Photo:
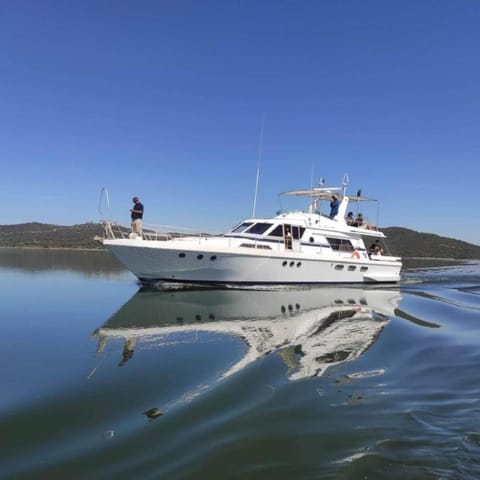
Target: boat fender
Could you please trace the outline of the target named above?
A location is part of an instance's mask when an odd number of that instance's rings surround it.
[[[359,259],[360,259],[360,253],[356,250],[354,250],[352,254],[352,258]]]

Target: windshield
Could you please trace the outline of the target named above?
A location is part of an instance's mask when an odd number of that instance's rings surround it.
[[[252,223],[254,222],[243,222],[243,223],[235,227],[231,230],[231,233],[239,233],[243,232],[249,227],[254,224]]]
[[[255,223],[251,228],[250,227],[246,233],[251,234],[256,234],[260,235],[262,234],[270,228],[274,224],[268,223]]]

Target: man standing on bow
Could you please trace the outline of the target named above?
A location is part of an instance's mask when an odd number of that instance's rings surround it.
[[[142,235],[142,221],[144,209],[143,205],[140,201],[138,197],[133,197],[134,207],[130,210],[131,214],[131,227],[132,233],[134,233],[141,237]]]

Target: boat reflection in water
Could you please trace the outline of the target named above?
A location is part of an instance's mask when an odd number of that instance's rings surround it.
[[[198,334],[205,332],[234,335],[242,339],[246,346],[245,354],[240,360],[221,374],[223,378],[233,374],[266,354],[277,352],[289,367],[288,379],[292,380],[323,375],[329,366],[356,359],[373,344],[392,315],[401,298],[399,289],[389,289],[323,287],[306,289],[244,290],[231,289],[213,290],[208,289],[165,291],[141,290],[93,334],[99,338],[98,351],[102,351],[110,338],[124,338],[124,348],[120,364],[124,364],[133,357],[135,349],[158,347],[172,344],[172,340],[180,334],[189,334],[181,343],[198,341]]]

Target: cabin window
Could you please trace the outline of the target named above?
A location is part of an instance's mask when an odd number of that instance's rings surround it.
[[[303,227],[293,225],[292,228],[292,230],[293,238],[297,240],[301,238],[302,237],[304,232],[305,232],[305,228]]]
[[[271,223],[257,223],[252,226],[252,227],[248,229],[245,233],[252,234],[261,235],[269,229],[272,225]]]
[[[233,228],[231,232],[234,233],[241,233],[245,231],[248,228],[253,225],[253,222],[243,222],[243,223]]]
[[[335,270],[342,270],[344,269],[344,265],[338,264],[335,266]]]
[[[291,228],[292,234],[292,238],[296,240],[300,239],[305,231],[305,227],[295,226],[297,225],[292,225]],[[268,233],[268,236],[279,237],[283,237],[284,235],[284,225],[277,225],[272,231]],[[250,231],[247,233],[251,233]]]
[[[327,237],[327,240],[332,250],[344,252],[352,252],[354,249],[352,244],[349,240],[337,238]]]
[[[368,271],[368,267],[364,266],[363,265],[360,269],[361,272],[364,272]]]
[[[348,265],[348,270],[350,271],[354,271],[356,270],[356,266],[350,265],[349,267]]]
[[[278,225],[267,235],[272,236],[279,237],[283,237],[283,225]]]
[[[197,257],[198,261],[199,260],[203,259],[204,255],[202,254],[198,254]]]

